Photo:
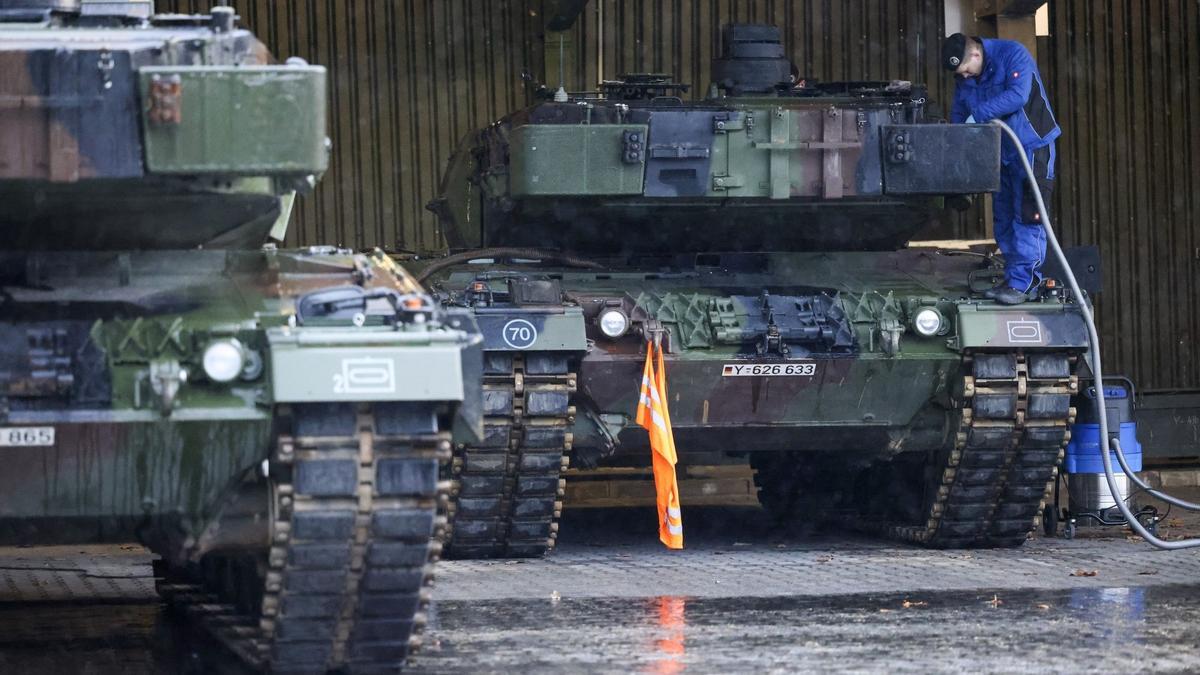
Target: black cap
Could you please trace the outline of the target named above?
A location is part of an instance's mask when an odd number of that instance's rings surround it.
[[[942,65],[948,70],[953,71],[957,69],[965,57],[967,38],[963,33],[955,33],[945,39],[942,48]]]

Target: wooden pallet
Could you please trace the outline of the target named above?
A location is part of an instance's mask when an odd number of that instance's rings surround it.
[[[655,495],[652,470],[648,468],[618,467],[605,467],[587,470],[570,469],[565,473],[566,485],[563,508],[605,508],[655,505]],[[681,503],[686,506],[759,506],[753,479],[753,470],[747,465],[678,466],[678,475]]]

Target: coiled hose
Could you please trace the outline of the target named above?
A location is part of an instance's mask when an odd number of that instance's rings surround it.
[[[1096,395],[1095,402],[1099,412],[1105,411],[1101,361],[1098,333],[1091,310],[1082,292],[1053,230],[1043,197],[1036,183],[1035,174],[1019,138],[1011,128],[1000,120],[992,120],[990,123],[1002,129],[1020,151],[1018,155],[1031,186],[1048,242],[1055,256],[1064,271],[1068,285],[1086,323],[1089,336],[1089,354]],[[1166,550],[1176,550],[1200,547],[1200,538],[1169,541],[1158,538],[1140,523],[1124,500],[1115,498],[1120,492],[1114,473],[1110,456],[1110,447],[1114,448],[1120,462],[1122,471],[1136,484],[1160,499],[1166,496],[1158,490],[1152,490],[1131,471],[1125,461],[1118,441],[1110,439],[1106,414],[1097,414],[1100,430],[1100,448],[1107,484],[1117,506],[1131,529],[1155,547]],[[1200,505],[1172,498],[1165,501],[1190,509]]]

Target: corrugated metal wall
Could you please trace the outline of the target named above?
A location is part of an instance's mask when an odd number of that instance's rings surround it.
[[[433,216],[423,206],[433,195],[448,156],[463,134],[526,102],[519,76],[522,67],[541,59],[540,19],[530,16],[521,0],[232,0],[243,24],[256,32],[279,58],[295,55],[330,69],[330,134],[333,144],[332,167],[314,195],[300,199],[289,239],[290,244],[330,243],[354,247],[381,246],[391,249],[429,250],[444,247]],[[158,11],[206,12],[216,0],[157,0]]]
[[[1071,2],[1051,1],[1051,36],[1039,50],[1044,78],[1063,132],[1058,151],[1058,177],[1055,197],[1056,225],[1065,244],[1097,243],[1104,258],[1104,288],[1099,307],[1104,354],[1110,372],[1128,374],[1146,389],[1200,388],[1200,169],[1200,78],[1200,5],[1194,0],[1113,0],[1109,2]]]
[[[1194,342],[1200,338],[1200,158],[1200,40],[1200,9],[1195,0],[1117,0],[1099,3],[1052,0],[1052,36],[1039,49],[1047,86],[1063,127],[1055,208],[1065,243],[1099,243],[1105,253],[1106,287],[1099,310],[1109,363],[1149,388],[1200,388],[1200,362]],[[314,195],[301,200],[289,244],[334,243],[356,247],[379,245],[392,249],[431,250],[445,245],[424,204],[435,195],[438,177],[459,137],[526,101],[518,75],[524,67],[541,75],[545,63],[540,0],[234,0],[245,24],[259,33],[278,56],[298,55],[331,68],[333,168]],[[623,72],[671,71],[702,95],[722,22],[767,21],[781,25],[802,73],[821,79],[909,79],[929,83],[932,99],[947,102],[953,83],[938,66],[939,37],[944,34],[942,0],[591,0],[578,27],[568,35],[566,86],[583,90]],[[937,236],[979,237],[984,232],[976,211],[956,219]],[[213,0],[158,0],[160,11],[206,10]]]
[[[720,25],[730,22],[770,22],[783,28],[787,46],[803,75],[823,80],[852,79],[906,79],[936,84],[935,97],[950,83],[937,68],[939,39],[943,31],[942,0],[592,0],[581,25],[584,60],[569,85],[592,87],[600,77],[613,78],[623,72],[665,72],[675,74],[680,80],[693,85],[693,92],[702,96],[709,82],[709,62],[719,49]]]

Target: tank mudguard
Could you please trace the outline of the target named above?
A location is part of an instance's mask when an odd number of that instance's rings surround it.
[[[1014,308],[985,305],[963,305],[958,307],[958,346],[962,349],[999,348],[1004,349],[1017,348],[1029,350],[1043,348],[1060,350],[1064,348],[1086,349],[1088,344],[1087,328],[1080,314],[1067,305],[1054,304],[1043,307],[1028,305]]]
[[[280,403],[359,401],[462,401],[466,395],[459,333],[455,332],[399,332],[391,330],[366,330],[350,334],[343,328],[301,328],[281,327],[268,330],[273,401]]]
[[[584,317],[579,308],[558,306],[545,308],[476,308],[475,317],[484,338],[484,351],[560,351],[586,352],[587,342]]]

